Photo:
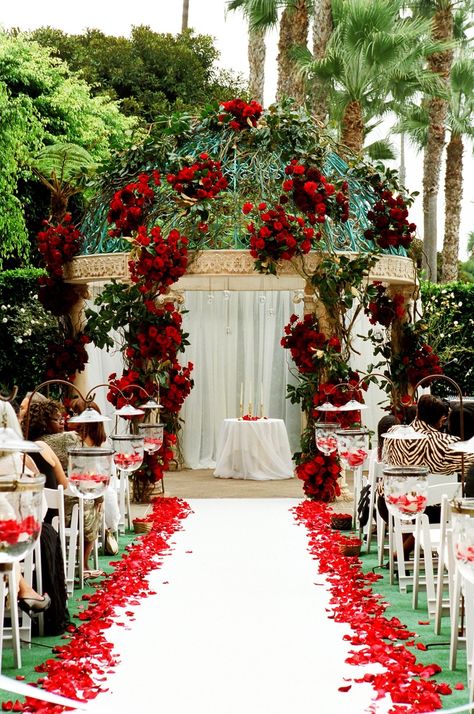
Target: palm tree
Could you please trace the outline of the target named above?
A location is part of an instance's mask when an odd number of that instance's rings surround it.
[[[250,34],[259,30],[264,32],[268,29],[277,25],[279,21],[279,11],[282,10],[280,22],[278,49],[278,68],[277,99],[287,96],[292,97],[299,104],[303,104],[306,98],[304,78],[299,74],[297,63],[293,55],[293,48],[297,46],[306,46],[308,37],[309,13],[313,6],[315,0],[230,0],[227,7],[232,10],[240,8],[244,11],[248,18]],[[249,65],[252,70],[252,65],[249,56]],[[261,61],[261,54],[256,59]],[[263,76],[263,66],[261,70]]]
[[[328,43],[333,30],[332,7],[332,0],[316,0],[314,4],[313,13],[313,57],[319,60],[325,56]],[[327,98],[327,90],[319,79],[315,79],[314,83],[311,89],[311,105],[314,118],[324,124],[326,123],[328,113]]]
[[[462,58],[454,62],[451,69],[451,96],[448,108],[448,115],[447,122],[450,133],[450,139],[447,147],[445,185],[445,220],[442,269],[442,281],[447,282],[458,279],[459,234],[463,188],[463,167],[464,137],[474,139],[474,60],[470,58]]]
[[[249,74],[249,90],[251,97],[263,105],[264,99],[265,69],[265,64],[266,48],[265,41],[266,27],[260,24],[255,24],[255,9],[251,0],[230,0],[227,6],[228,10],[233,11],[241,9],[247,17],[248,23],[248,52]]]
[[[391,89],[393,85],[402,83],[413,92],[418,91],[433,92],[439,85],[436,76],[423,67],[423,59],[439,46],[430,39],[430,22],[422,18],[400,18],[402,0],[332,0],[332,14],[335,28],[327,46],[326,57],[317,60],[308,53],[300,53],[301,70],[307,77],[320,79],[329,89],[333,116],[340,126],[340,142],[355,154],[362,154],[365,136],[371,128],[370,121],[383,115],[392,108],[393,100]]]
[[[277,100],[281,100],[285,96],[294,98],[295,102],[300,105],[305,104],[306,94],[305,80],[299,69],[293,53],[294,47],[306,47],[308,39],[309,20],[308,9],[308,0],[288,0],[281,16],[278,46],[278,65]]]
[[[427,274],[428,278],[436,282],[437,268],[437,199],[439,190],[440,170],[441,162],[445,141],[445,125],[447,113],[447,99],[439,96],[428,99],[429,126],[423,165],[423,233],[424,251],[422,264]],[[439,41],[452,41],[454,24],[453,17],[453,8],[456,3],[451,0],[420,0],[415,4],[420,12],[431,13],[432,17],[432,38]],[[429,66],[440,78],[447,88],[453,57],[453,50],[451,46],[431,55],[428,60]]]
[[[182,20],[181,33],[183,33],[188,29],[189,15],[189,0],[183,0],[182,11]]]

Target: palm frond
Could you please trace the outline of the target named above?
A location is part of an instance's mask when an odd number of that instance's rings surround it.
[[[64,184],[80,184],[88,178],[96,170],[97,165],[90,153],[82,147],[71,143],[58,143],[45,147],[37,153],[35,157],[31,160],[31,166],[35,173],[47,179],[54,179],[56,182]]]
[[[397,155],[393,146],[389,139],[383,139],[381,140],[375,141],[368,145],[364,146],[364,154],[368,155],[372,161],[396,160]]]

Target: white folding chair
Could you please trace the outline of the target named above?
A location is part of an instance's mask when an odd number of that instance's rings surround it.
[[[461,585],[464,596],[465,609],[466,633],[466,658],[468,681],[469,695],[468,702],[474,701],[474,573],[467,578],[467,574],[463,574],[461,578]]]
[[[389,545],[390,571],[395,570],[394,555],[395,550],[397,558],[396,566],[398,574],[398,580],[400,592],[407,592],[407,587],[413,585],[415,562],[410,557],[406,558],[404,551],[403,541],[406,534],[412,534],[416,540],[416,519],[413,521],[404,521],[396,516],[392,516],[393,521],[393,531],[389,527]],[[428,495],[427,505],[436,505],[440,503],[444,492],[452,486],[454,493],[459,487],[456,474],[449,475],[443,474],[428,474]],[[440,476],[444,476],[445,482],[440,482]]]
[[[439,599],[438,607],[442,610],[443,602],[442,594],[445,580],[449,587],[449,582],[444,575],[444,568],[447,530],[449,514],[448,503],[460,493],[461,483],[451,481],[447,483],[437,483],[428,486],[427,506],[441,504],[441,512],[440,523],[430,524],[426,513],[418,515],[415,520],[414,546],[413,583],[413,608],[417,609],[420,583],[420,577],[421,555],[423,554],[424,570],[424,584],[426,588],[428,615],[436,618],[436,607]],[[437,569],[435,578],[435,564],[434,555],[437,563]],[[446,607],[450,607],[450,602],[446,602]],[[439,595],[435,593],[438,588]],[[440,568],[440,557],[442,567]]]
[[[75,575],[76,566],[80,559],[79,534],[79,506],[76,502],[72,507],[71,521],[67,527],[65,523],[65,510],[64,495],[75,496],[69,489],[65,490],[62,485],[58,485],[58,489],[44,489],[45,496],[48,508],[57,511],[57,515],[53,518],[52,523],[58,533],[63,558],[64,568],[64,574],[68,598],[72,596],[74,591]]]

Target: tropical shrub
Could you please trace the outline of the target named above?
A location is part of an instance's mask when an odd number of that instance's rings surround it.
[[[44,271],[37,269],[20,269],[0,272],[0,389],[5,393],[9,393],[14,385],[18,386],[20,394],[32,389],[44,379],[49,345],[60,338],[56,319],[43,309],[37,298],[37,281]]]
[[[464,395],[474,396],[474,348],[472,340],[474,325],[474,287],[471,283],[455,282],[444,284],[438,284],[423,282],[421,286],[421,291],[423,310],[423,321],[426,327],[426,339],[431,344],[443,363],[444,373],[459,384]],[[440,394],[454,393],[452,389],[440,382],[434,384],[433,390]]]

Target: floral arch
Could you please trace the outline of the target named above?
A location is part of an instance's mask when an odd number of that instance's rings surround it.
[[[208,108],[200,118],[183,117],[163,125],[161,133],[115,170],[83,222],[83,253],[66,262],[63,278],[68,286],[110,280],[97,302],[96,311],[88,311],[86,333],[98,346],[112,346],[110,328],[121,329],[126,371],[117,384],[137,381],[152,392],[159,384],[166,414],[168,438],[158,462],[148,466],[153,479],[164,470],[179,426],[179,410],[192,385],[191,371],[176,360],[185,343],[173,295],[210,279],[237,287],[263,279],[271,286],[300,285],[304,292],[305,317],[282,328],[283,343],[295,360],[299,383],[288,396],[300,404],[307,417],[296,468],[308,496],[331,501],[337,494],[338,464],[315,451],[312,426],[319,402],[341,382],[349,383],[352,393],[360,381],[350,364],[355,316],[365,313],[377,329],[367,331],[388,380],[397,382],[401,394],[408,392],[415,375],[409,376],[403,355],[406,349],[421,359],[417,376],[429,365],[421,331],[410,317],[416,286],[416,270],[406,254],[416,228],[408,220],[409,195],[397,185],[394,173],[347,156],[343,162],[331,138],[323,134],[303,110],[296,110],[290,105],[274,106],[264,113],[259,105],[235,100]],[[353,395],[343,388],[337,396],[343,403]],[[75,324],[79,328],[80,300],[73,309]]]

